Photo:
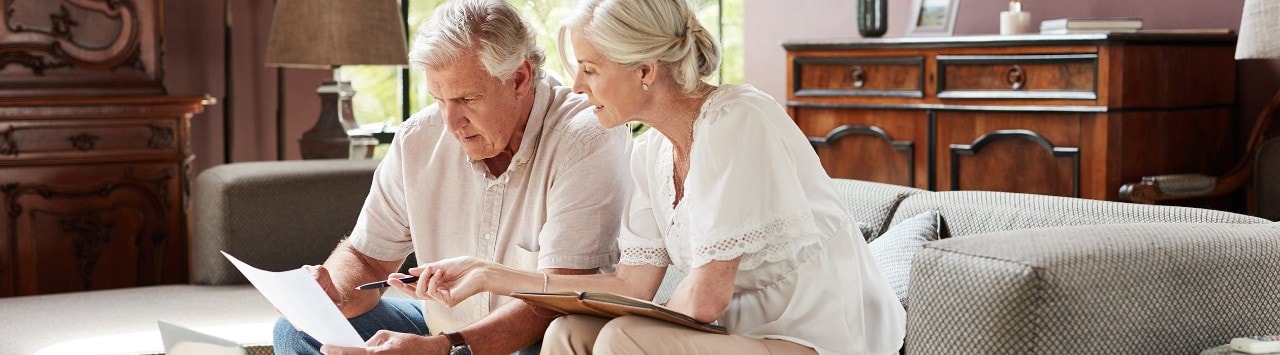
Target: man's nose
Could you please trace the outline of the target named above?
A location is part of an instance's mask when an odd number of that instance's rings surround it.
[[[450,105],[442,103],[439,107],[441,114],[444,118],[447,125],[452,128],[460,128],[465,126],[468,122],[461,110],[455,108]]]

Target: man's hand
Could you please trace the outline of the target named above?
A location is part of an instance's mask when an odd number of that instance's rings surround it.
[[[366,342],[366,348],[357,348],[323,345],[320,350],[325,354],[444,354],[448,354],[451,347],[447,339],[442,336],[426,336],[380,330]]]
[[[333,302],[337,305],[341,306],[341,297],[327,269],[322,265],[304,265],[303,268],[310,272],[313,277]]]

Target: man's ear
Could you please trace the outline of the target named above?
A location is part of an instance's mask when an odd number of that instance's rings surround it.
[[[511,80],[515,86],[514,87],[515,98],[520,99],[531,91],[531,82],[533,79],[532,63],[526,58],[511,76]]]

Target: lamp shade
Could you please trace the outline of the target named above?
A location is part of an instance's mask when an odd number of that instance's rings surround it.
[[[1280,33],[1280,0],[1246,0],[1243,9],[1235,59],[1261,59],[1280,58],[1280,39],[1273,37]]]
[[[407,54],[404,26],[395,0],[278,0],[275,9],[265,62],[268,66],[328,69],[340,65],[407,65]]]

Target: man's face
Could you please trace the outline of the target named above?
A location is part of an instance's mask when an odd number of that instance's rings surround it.
[[[469,158],[473,160],[481,160],[494,157],[506,150],[522,130],[527,112],[519,112],[518,98],[528,91],[528,80],[520,80],[529,77],[526,71],[527,63],[506,81],[500,81],[486,72],[475,54],[467,53],[450,64],[426,68],[427,89],[438,105],[440,114],[444,117],[447,128],[462,145]]]

